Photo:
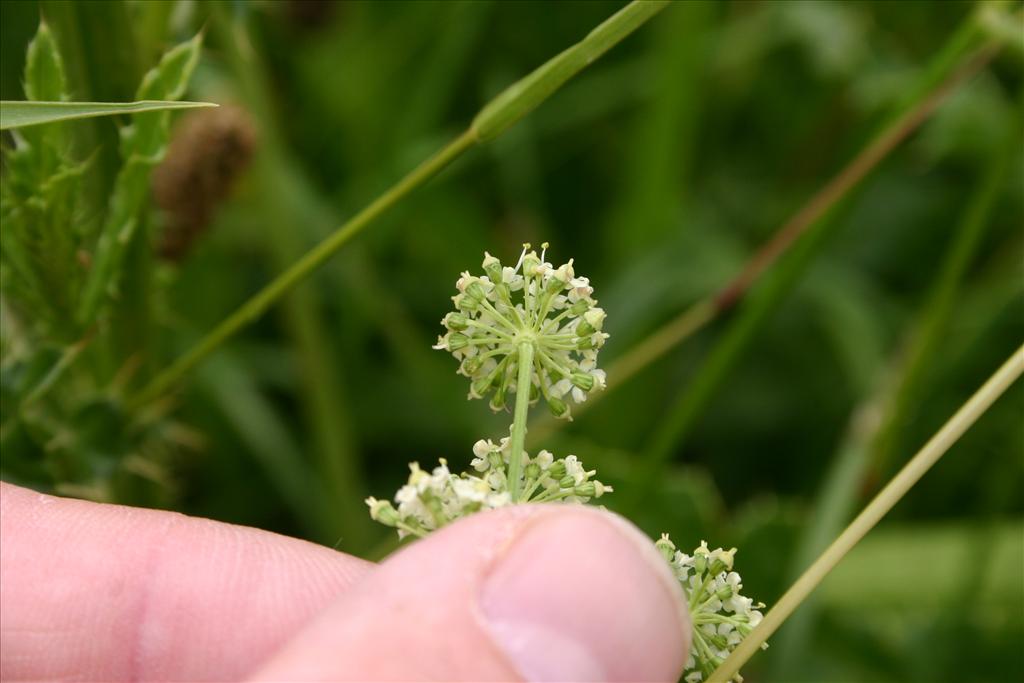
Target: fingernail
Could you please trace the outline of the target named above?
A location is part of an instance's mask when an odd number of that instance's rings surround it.
[[[591,510],[565,510],[543,515],[530,525],[492,569],[482,587],[481,608],[485,623],[496,645],[526,681],[677,681],[689,643],[689,629],[681,590],[650,540],[628,523],[608,513]]]

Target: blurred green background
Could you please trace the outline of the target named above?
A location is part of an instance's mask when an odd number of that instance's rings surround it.
[[[620,8],[622,2],[293,2],[0,2],[2,99],[21,99],[25,51],[43,13],[58,37],[74,99],[126,101],[163,51],[206,27],[202,57],[186,99],[222,102],[220,118],[176,115],[168,161],[156,173],[144,240],[132,248],[145,287],[126,287],[98,341],[104,361],[34,410],[52,413],[74,462],[54,464],[54,434],[43,440],[5,394],[2,478],[43,490],[157,507],[295,534],[363,556],[380,557],[393,547],[392,532],[369,522],[362,497],[388,497],[404,480],[408,461],[467,466],[475,439],[501,437],[510,419],[464,397],[468,388],[449,355],[430,350],[460,270],[477,270],[484,250],[514,261],[521,243],[549,241],[555,264],[572,257],[608,313],[604,368],[691,304],[723,288],[765,241],[872,138],[976,6],[961,2],[677,2],[575,79],[498,141],[479,147],[378,221],[304,285],[200,367],[163,413],[141,417],[119,413],[117,393],[153,375],[310,246],[462,130],[484,102]],[[736,546],[747,593],[771,605],[839,530],[1024,339],[1024,188],[1021,52],[1008,48],[886,159],[733,308],[539,444],[560,455],[575,453],[617,491],[601,501],[655,535],[668,530],[679,545]],[[1020,681],[1024,674],[1024,389],[1019,383],[938,464],[743,671],[749,681]],[[115,120],[69,124],[99,158],[116,150]],[[27,355],[5,358],[5,383],[53,347],[30,339]],[[663,467],[647,465],[659,442],[671,453]],[[224,180],[204,200],[202,181],[211,174]],[[155,423],[156,437],[136,438]]]

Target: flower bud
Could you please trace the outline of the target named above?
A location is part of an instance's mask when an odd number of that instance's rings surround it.
[[[606,317],[605,311],[599,307],[594,307],[582,314],[583,320],[596,331],[601,330],[603,325],[603,322]]]
[[[593,336],[581,336],[577,341],[577,348],[581,350],[588,350],[594,348]],[[581,321],[580,326],[584,325],[585,323]],[[577,334],[579,334],[579,330],[577,328]]]
[[[370,509],[370,515],[372,519],[388,526],[396,526],[400,520],[400,516],[389,501],[382,501],[370,496],[365,501]]]
[[[468,320],[465,315],[458,313],[450,313],[445,317],[444,324],[448,329],[460,331],[465,330],[468,326]]]
[[[576,316],[580,316],[584,314],[589,308],[589,303],[584,300],[580,300],[573,304],[570,308],[572,315]]]
[[[676,550],[676,546],[669,538],[668,534],[663,533],[658,541],[655,542],[655,546],[667,562],[671,564],[674,558]]]
[[[580,319],[576,327],[576,334],[581,337],[590,338],[597,330],[589,323],[584,319]]]
[[[495,377],[492,375],[488,375],[474,381],[471,386],[473,392],[475,396],[483,397],[490,389],[494,381]]]
[[[530,252],[523,257],[523,273],[527,276],[536,276],[540,274],[538,271],[541,265],[541,261],[535,252]]]
[[[527,479],[535,480],[539,477],[541,473],[541,469],[539,465],[531,461],[524,469],[524,474]]]
[[[490,402],[490,407],[496,412],[506,409],[506,397],[507,383],[502,382],[494,393]]]
[[[502,267],[500,261],[486,252],[482,265],[484,271],[492,282],[496,284],[502,282]]]
[[[595,482],[589,481],[575,487],[574,491],[576,495],[589,498],[595,497],[596,489]]]
[[[712,553],[709,569],[709,573],[714,576],[724,571],[731,571],[733,564],[733,559],[736,549],[734,548],[729,551],[717,550]]]
[[[546,401],[550,411],[557,418],[568,417],[569,410],[567,404],[559,398],[554,396],[548,396]]]
[[[449,350],[454,351],[460,350],[468,346],[470,338],[463,334],[457,333],[450,333],[448,337],[448,346]]]
[[[474,279],[466,288],[466,295],[471,299],[477,302],[483,301],[486,297],[486,293],[479,280]]]
[[[586,392],[590,392],[594,386],[595,380],[593,376],[589,374],[580,372],[573,372],[571,378],[571,380],[574,385]]]
[[[472,312],[476,311],[479,305],[478,301],[464,294],[460,294],[452,298],[458,311]]]
[[[570,475],[564,475],[559,481],[559,486],[564,489],[571,489],[576,486],[575,479]]]
[[[556,460],[548,470],[548,475],[556,480],[561,480],[566,474],[566,468],[563,460]]]

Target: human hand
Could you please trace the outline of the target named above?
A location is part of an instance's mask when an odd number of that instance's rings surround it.
[[[51,497],[0,483],[0,671],[4,680],[241,680],[543,680],[676,681],[682,669],[689,641],[689,626],[680,588],[648,539],[621,518],[583,506],[516,506],[464,519],[417,542],[376,565],[313,544],[267,532],[169,513]]]

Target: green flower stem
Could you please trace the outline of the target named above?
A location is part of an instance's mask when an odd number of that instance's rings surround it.
[[[730,680],[755,652],[777,629],[855,545],[863,538],[974,423],[1024,372],[1024,346],[1022,344],[992,376],[943,426],[867,506],[783,596],[762,621],[741,643],[709,679],[707,683],[724,683]]]
[[[667,0],[635,0],[593,30],[582,40],[554,57],[506,89],[481,109],[467,130],[344,224],[230,315],[186,353],[144,387],[129,403],[135,408],[159,397],[170,389],[187,373],[243,327],[256,319],[281,296],[310,275],[366,226],[475,145],[494,139],[535,108],[579,72],[669,4]]]
[[[523,450],[525,441],[527,417],[529,405],[534,348],[531,342],[520,342],[518,352],[518,373],[516,389],[516,398],[510,444],[510,457],[508,475],[510,492],[513,502],[518,502],[520,494],[520,473],[522,469]]]

